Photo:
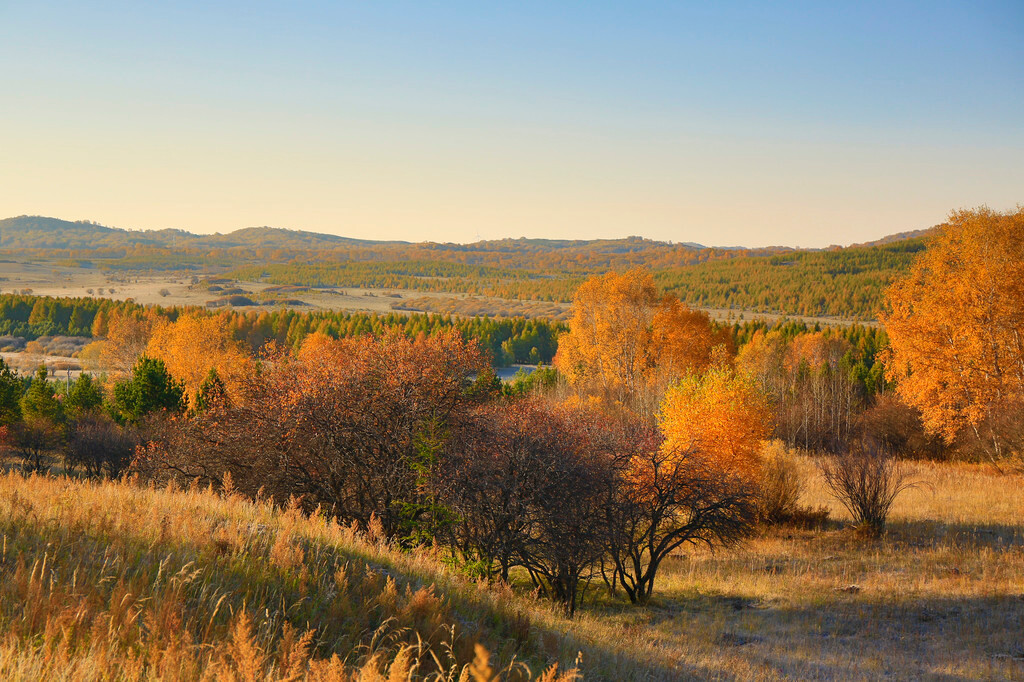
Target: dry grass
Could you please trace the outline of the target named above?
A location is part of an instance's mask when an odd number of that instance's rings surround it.
[[[837,523],[824,531],[773,530],[734,551],[702,552],[675,559],[659,577],[654,606],[645,612],[608,599],[575,626],[585,640],[603,641],[622,658],[630,657],[651,669],[652,678],[749,679],[1024,679],[1024,477],[1004,476],[978,466],[912,464],[914,476],[924,483],[896,500],[886,538],[866,542],[849,529],[845,511],[825,494],[815,467],[806,457],[800,463],[810,482],[802,503],[829,506]]]
[[[147,489],[127,483],[82,483],[65,478],[27,477],[12,473],[0,477],[0,679],[406,680],[411,677],[444,680],[525,679],[524,657],[539,672],[553,656],[530,656],[529,623],[510,594],[482,589],[445,572],[430,557],[398,554],[328,520],[202,490]],[[571,679],[552,670],[537,679]],[[562,656],[571,663],[575,651]],[[492,668],[486,650],[494,652]]]
[[[484,679],[523,659],[536,671],[557,660],[565,670],[583,650],[582,669],[587,679],[1024,679],[1024,479],[966,465],[914,465],[915,476],[928,483],[897,499],[886,538],[868,541],[849,531],[842,509],[824,494],[812,462],[799,463],[811,481],[802,503],[829,505],[837,522],[824,531],[772,530],[737,549],[675,558],[663,569],[651,608],[636,608],[591,587],[591,604],[571,623],[544,602],[503,589],[475,586],[448,571],[426,552],[402,555],[325,520],[200,490],[154,490],[116,483],[84,484],[66,479],[0,476],[0,678],[9,679],[404,679],[433,673],[437,679]],[[494,653],[490,664],[475,651],[479,641]]]

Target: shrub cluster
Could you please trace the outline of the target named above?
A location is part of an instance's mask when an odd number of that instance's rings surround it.
[[[506,398],[485,370],[487,363],[477,346],[453,331],[413,340],[399,334],[336,340],[314,334],[296,354],[280,350],[269,351],[234,396],[211,397],[202,409],[167,420],[135,465],[150,480],[178,479],[210,484],[324,513],[404,545],[433,543],[481,576],[506,579],[514,567],[572,614],[602,566],[612,585],[621,585],[633,602],[649,599],[661,560],[686,543],[729,543],[745,535],[756,517],[756,491],[746,480],[715,469],[701,451],[668,451],[655,427],[623,419],[614,420],[586,408],[554,404],[540,397]]]

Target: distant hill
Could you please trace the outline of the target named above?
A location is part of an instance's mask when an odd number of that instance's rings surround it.
[[[403,241],[363,240],[329,234],[264,226],[242,228],[228,233],[198,234],[179,229],[133,230],[106,226],[90,221],[72,221],[40,216],[19,216],[0,220],[0,249],[83,249],[113,246],[139,245],[178,248],[194,245],[228,248],[245,247],[295,249],[330,249],[342,246],[377,246],[386,245],[409,246],[414,243]],[[753,248],[739,246],[711,247],[692,242],[666,242],[633,236],[617,239],[573,240],[513,238],[485,240],[469,244],[422,242],[418,246],[441,251],[528,252],[560,250],[625,253],[654,248],[685,249],[704,251],[778,252],[815,249],[798,249],[780,246]],[[897,233],[875,241],[852,246],[874,246],[922,236],[935,228]]]
[[[857,247],[862,247],[879,246],[902,241],[928,237],[943,226],[937,225],[930,228],[901,232],[886,236],[876,240],[857,244],[853,244],[850,248]]]
[[[333,235],[268,227],[251,227],[224,234],[200,235],[181,230],[138,231],[37,216],[23,216],[0,220],[0,254],[16,258],[54,259],[120,271],[193,271],[286,285],[389,288],[458,293],[519,300],[570,301],[577,285],[590,275],[641,266],[652,270],[661,286],[693,305],[782,314],[874,319],[880,305],[882,292],[893,277],[907,269],[932,228],[899,233],[866,244],[826,249],[708,247],[692,243],[671,243],[634,236],[618,239],[576,240],[511,238],[481,241],[472,244],[359,240]]]
[[[177,229],[149,230],[131,230],[109,227],[86,221],[71,221],[39,216],[21,216],[0,220],[0,249],[82,249],[123,246],[156,246],[168,248],[177,248],[189,246],[305,249],[334,248],[340,245],[369,245],[381,243],[313,232],[267,227],[252,227],[240,229],[226,234],[200,235]]]

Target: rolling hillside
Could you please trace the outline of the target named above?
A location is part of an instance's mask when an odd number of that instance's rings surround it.
[[[634,237],[610,240],[505,239],[465,244],[361,241],[332,235],[264,227],[245,228],[227,234],[199,235],[179,230],[131,231],[83,222],[24,216],[0,220],[0,255],[10,259],[56,260],[62,264],[125,272],[183,272],[224,274],[237,279],[282,285],[395,288],[427,292],[449,292],[508,299],[569,302],[578,283],[592,274],[641,266],[653,270],[660,285],[692,305],[768,313],[872,320],[880,308],[882,291],[894,276],[906,270],[927,239],[926,231],[906,232],[863,245],[823,250],[800,250],[783,247],[757,248],[714,248],[693,244],[676,244]]]

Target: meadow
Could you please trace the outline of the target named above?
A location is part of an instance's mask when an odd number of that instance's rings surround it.
[[[6,679],[407,679],[410,673],[441,679],[525,679],[527,665],[536,678],[556,662],[562,672],[578,666],[585,679],[1024,679],[1024,477],[982,465],[910,463],[917,486],[897,499],[885,537],[873,540],[859,536],[840,506],[824,492],[814,460],[802,456],[806,504],[828,506],[832,519],[824,529],[770,528],[732,549],[688,550],[670,558],[650,606],[636,608],[595,581],[583,609],[571,620],[514,578],[512,588],[471,581],[432,550],[398,551],[370,532],[360,533],[318,516],[195,487],[183,490],[8,473],[0,478],[0,630],[0,674]],[[479,644],[491,653],[490,665],[484,665],[475,647]]]

